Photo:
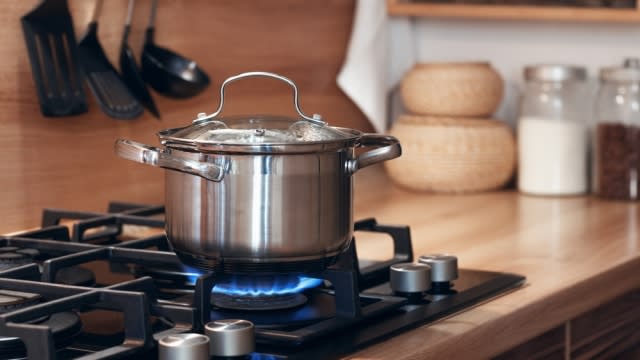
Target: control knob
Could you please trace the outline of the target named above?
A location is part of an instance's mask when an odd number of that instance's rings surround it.
[[[400,293],[412,294],[417,293],[425,293],[431,288],[431,270],[430,266],[424,264],[408,263],[398,263],[400,264],[395,264],[390,267],[390,286],[393,291]]]
[[[209,360],[209,338],[201,334],[191,333],[183,333],[179,334],[169,335],[159,340],[158,347],[158,352],[159,360]]]
[[[431,266],[431,282],[449,282],[458,278],[458,265],[456,256],[445,254],[431,254],[427,255],[419,256],[419,263]]]
[[[209,356],[229,357],[248,355],[254,351],[255,343],[254,326],[252,322],[245,320],[226,319],[209,322],[205,326],[205,333],[209,338]]]
[[[438,293],[441,292],[447,292],[450,290],[452,281],[458,278],[458,262],[456,256],[445,254],[431,254],[427,255],[419,256],[419,263],[431,266],[431,272],[432,292]]]

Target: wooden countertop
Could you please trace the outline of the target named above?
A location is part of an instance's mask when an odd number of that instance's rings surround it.
[[[410,225],[415,255],[438,252],[452,253],[458,256],[460,267],[518,273],[528,278],[525,286],[508,294],[434,324],[421,327],[353,354],[349,359],[389,359],[460,358],[466,357],[484,358],[498,354],[573,317],[632,289],[640,288],[640,242],[639,231],[640,215],[638,203],[605,201],[592,197],[547,198],[526,196],[510,191],[463,195],[439,195],[411,192],[393,185],[379,166],[362,170],[355,177],[355,218],[376,217],[380,223]],[[363,239],[357,240],[359,255],[364,258],[385,259],[384,249],[391,251],[391,245],[382,239]]]

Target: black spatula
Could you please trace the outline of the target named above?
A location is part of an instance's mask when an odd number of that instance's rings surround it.
[[[93,16],[87,31],[78,44],[79,62],[92,92],[96,98],[103,112],[112,118],[121,119],[132,119],[137,117],[142,114],[144,110],[142,106],[130,92],[106,56],[103,49],[98,40],[97,35],[98,24],[97,21],[102,5],[102,0],[97,0]]]
[[[141,104],[151,112],[155,117],[159,119],[160,115],[153,99],[141,75],[132,50],[128,44],[128,39],[131,28],[131,22],[135,0],[129,0],[128,7],[123,36],[121,44],[119,62],[121,75],[123,80],[131,92]]]
[[[79,114],[87,111],[87,104],[82,85],[82,77],[77,64],[78,57],[75,38],[71,16],[69,12],[66,0],[45,0],[33,10],[21,18],[22,27],[28,51],[32,72],[38,95],[42,114],[46,116],[63,116]]]

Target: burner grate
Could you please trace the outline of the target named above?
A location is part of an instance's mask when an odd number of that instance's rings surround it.
[[[151,216],[164,214],[164,206],[150,206],[116,202],[111,202],[108,207],[109,214],[105,214],[89,212],[73,211],[58,209],[43,209],[42,227],[47,227],[59,225],[62,220],[80,220],[73,223],[73,230],[71,241],[76,242],[88,242],[105,243],[116,242],[117,236],[121,235],[123,225],[136,225],[154,228],[164,228],[165,224],[164,220],[154,218]]]
[[[0,278],[0,289],[21,292],[36,292],[42,296],[44,302],[24,308],[0,314],[0,335],[12,337],[19,337],[26,347],[28,356],[36,356],[43,360],[55,360],[57,346],[55,337],[49,336],[50,326],[33,326],[31,322],[43,317],[47,317],[53,314],[72,314],[75,309],[87,306],[122,311],[125,317],[130,324],[125,331],[125,341],[129,346],[106,350],[103,354],[121,355],[135,352],[136,350],[152,346],[152,340],[148,326],[149,308],[145,294],[133,292],[124,292],[111,289],[97,289],[45,283],[33,281]],[[61,340],[72,338],[72,332],[79,332],[79,321],[77,325],[67,328],[58,336]],[[96,352],[96,356],[101,356],[100,352]]]

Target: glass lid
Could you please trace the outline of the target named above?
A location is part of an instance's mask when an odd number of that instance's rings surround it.
[[[194,145],[217,144],[241,145],[262,144],[292,144],[346,140],[353,138],[354,134],[345,129],[336,128],[326,125],[313,123],[305,119],[301,120],[279,116],[263,115],[226,116],[225,119],[197,121],[188,127],[173,129],[162,132],[162,140],[171,142],[190,143]]]
[[[297,86],[289,79],[276,74],[264,72],[249,72],[230,77],[224,81],[220,89],[220,102],[215,112],[211,114],[200,113],[190,126],[165,130],[158,133],[162,143],[169,146],[199,150],[262,151],[311,151],[311,145],[325,149],[345,146],[344,142],[358,138],[362,134],[357,130],[328,126],[317,113],[312,116],[305,115],[299,107]],[[294,107],[300,118],[296,119],[282,116],[266,115],[247,115],[241,116],[219,117],[224,105],[224,89],[230,83],[243,78],[256,76],[274,78],[285,82],[293,88]]]

